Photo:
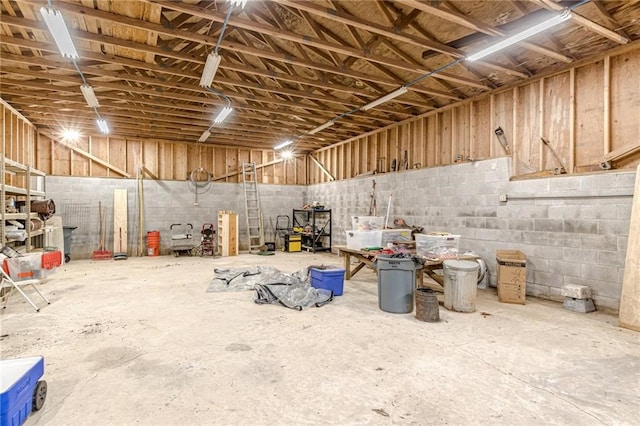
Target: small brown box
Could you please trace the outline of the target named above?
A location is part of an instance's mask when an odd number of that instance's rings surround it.
[[[526,255],[518,250],[498,250],[496,253],[497,267],[497,284],[499,301],[505,303],[511,303],[524,304],[526,295]]]

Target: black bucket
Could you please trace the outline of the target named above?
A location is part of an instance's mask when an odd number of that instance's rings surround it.
[[[430,322],[439,322],[439,305],[437,297],[433,290],[426,288],[418,288],[415,290],[416,312],[416,318],[421,321]]]

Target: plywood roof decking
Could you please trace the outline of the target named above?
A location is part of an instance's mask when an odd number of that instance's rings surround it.
[[[211,87],[231,98],[234,114],[221,125],[215,126],[207,142],[242,147],[268,148],[288,137],[299,137],[297,150],[314,150],[497,88],[512,84],[579,59],[597,55],[621,44],[640,39],[640,1],[590,1],[573,10],[580,16],[476,64],[462,62],[412,86],[409,93],[366,112],[356,109],[400,86],[536,22],[556,10],[576,3],[547,0],[519,1],[399,1],[250,0],[244,9],[234,8],[221,44],[222,63]],[[100,113],[107,119],[114,135],[194,142],[210,124],[225,101],[198,85],[207,54],[215,49],[230,4],[223,1],[165,1],[67,0],[53,2],[53,7],[62,11],[80,55],[78,64],[100,101]],[[60,55],[37,10],[47,2],[39,0],[2,0],[0,22],[0,95],[37,126],[56,134],[62,125],[74,125],[86,133],[95,133],[95,113],[86,104],[78,87],[82,82],[73,64]],[[339,119],[335,125],[312,136],[304,133],[350,110],[355,112]]]

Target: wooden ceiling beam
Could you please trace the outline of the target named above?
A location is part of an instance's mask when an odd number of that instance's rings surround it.
[[[299,0],[271,0],[277,3],[309,12],[340,23],[358,28],[392,39],[426,48],[458,58],[463,58],[467,54],[443,43],[439,43],[428,39],[398,32],[372,22],[366,21],[349,14],[328,8],[323,8],[312,3]],[[507,73],[514,72],[512,69],[496,64],[486,64]],[[438,78],[448,74],[434,74],[433,78]],[[373,60],[368,54],[367,59]]]
[[[629,42],[628,38],[617,33],[581,15],[574,10],[572,10],[571,17],[571,21],[606,38],[607,38],[619,44],[625,44]],[[532,0],[534,1],[546,9],[556,11],[563,11],[565,7],[551,0]]]
[[[510,53],[504,51],[500,53],[506,58],[514,69],[520,70],[527,79],[532,76],[531,71],[517,61]],[[462,12],[450,1],[446,1],[445,4],[451,11],[460,15],[464,16]],[[473,64],[464,64],[467,65],[467,69],[473,69]],[[563,48],[557,47],[559,51]]]
[[[365,60],[370,61],[416,73],[423,74],[428,73],[432,70],[422,67],[409,66],[402,62],[391,61],[387,58],[371,54],[360,50],[337,44],[329,43],[322,40],[292,33],[266,25],[235,17],[229,19],[229,25],[270,35],[275,37],[279,37],[292,42],[305,44],[351,56],[355,56]],[[166,8],[192,14],[199,17],[211,19],[224,19],[223,13],[217,15],[205,10],[200,7],[182,3],[163,0],[154,0],[154,2]],[[485,86],[466,78],[446,73],[438,73],[432,77],[440,78],[479,88],[486,88]],[[321,70],[331,72],[331,68],[315,63],[302,63],[301,66],[316,67]],[[240,51],[246,46],[222,41],[225,48],[235,49]],[[282,57],[278,55],[275,59],[290,63],[298,63],[294,58]],[[277,2],[294,3],[287,0],[276,0]],[[137,23],[139,27],[143,27],[144,23]],[[253,52],[254,56],[260,56],[258,52]],[[85,12],[91,14],[92,9]],[[502,69],[507,73],[508,69]],[[346,75],[353,77],[355,75]]]
[[[193,127],[177,128],[168,128],[161,126],[137,123],[135,120],[109,120],[117,127],[119,135],[125,135],[149,138],[151,133],[169,139],[196,143],[202,132],[193,131]],[[210,139],[215,139],[230,143],[240,140],[242,143],[253,142],[253,147],[269,149],[280,140],[276,135],[267,138],[244,132],[233,132],[217,133],[212,128]],[[95,120],[89,118],[80,120],[78,117],[71,116],[73,128],[84,132],[97,134]],[[54,131],[61,128],[61,116],[47,117],[40,119],[38,127],[47,127]],[[298,139],[296,143],[311,147],[314,143]]]
[[[158,85],[168,87],[175,87],[195,92],[202,93],[203,89],[199,86],[164,81],[161,79],[132,75],[126,77],[125,81],[135,81],[151,85]],[[307,99],[312,98],[328,102],[338,103],[341,105],[356,106],[356,104],[326,96],[322,97],[310,94],[303,96],[298,92],[291,90],[285,91],[281,89],[280,93],[288,95],[302,97]],[[269,91],[267,87],[261,87],[258,85],[253,85],[230,79],[221,78],[216,81],[219,83],[252,88],[252,89]],[[82,67],[86,73],[112,77],[115,78],[122,78],[123,76],[116,73],[101,70],[89,69]],[[4,58],[9,61],[17,61],[29,63],[33,65],[39,65],[40,60],[30,60],[17,55],[7,54]],[[59,61],[57,64],[58,68],[66,69],[75,74],[74,68],[66,61]],[[274,103],[284,105],[282,102],[269,100],[264,98],[264,102]],[[301,106],[299,103],[285,102],[290,106]],[[40,77],[36,74],[28,74],[25,69],[24,73],[36,77]],[[237,98],[247,98],[237,94]],[[102,81],[95,86],[103,85]],[[18,72],[17,68],[12,71]],[[326,107],[321,108],[326,110]],[[233,98],[235,96],[229,95]],[[314,109],[312,105],[309,106]]]
[[[367,91],[359,90],[343,85],[329,85],[315,80],[298,77],[294,78],[287,74],[265,70],[249,69],[226,62],[220,68],[239,72],[250,73],[266,77],[285,80],[319,87],[329,90],[336,90],[348,93],[355,93],[364,96],[370,95]],[[79,50],[84,61],[90,60],[141,68],[149,71],[158,72],[172,76],[178,76],[198,80],[201,76],[182,72],[175,68],[166,68],[161,66],[108,55],[97,54],[89,51]],[[46,49],[51,52],[57,53],[57,47],[51,43],[40,43],[13,37],[3,36],[3,43],[33,49]],[[126,47],[144,52],[151,52],[157,55],[165,54],[161,49],[134,42],[128,42]],[[116,45],[120,41],[111,37],[91,34],[88,37],[101,43]],[[13,25],[31,27],[34,21],[25,22],[21,18],[3,17],[4,21]],[[174,53],[170,56],[203,65],[204,59],[178,53]],[[430,95],[452,99],[460,99],[456,96],[442,91],[432,91]],[[377,83],[390,85],[397,84],[389,80],[381,81]],[[82,37],[82,32],[78,35]]]
[[[109,92],[101,92],[96,94],[99,99],[112,99],[116,101],[123,99],[123,94],[117,92],[123,92],[131,94],[146,95],[151,95],[172,100],[178,100],[194,102],[198,104],[207,104],[217,106],[223,106],[227,103],[211,98],[204,98],[173,93],[165,93],[154,91],[152,93],[147,89],[130,87],[118,84],[110,83],[103,83],[100,85],[113,90],[118,93],[112,94]],[[43,82],[37,83],[21,80],[14,80],[8,76],[3,76],[0,80],[3,85],[11,85],[39,90],[46,89],[69,93],[77,97],[77,99],[82,99],[79,89],[79,84],[72,86],[58,86]],[[294,116],[312,119],[324,119],[317,114],[313,114],[299,111],[286,111],[244,104],[236,103],[233,105],[237,109],[244,109],[257,110],[271,114],[281,114],[287,116]],[[300,124],[310,125],[315,127],[315,123],[305,122]],[[147,101],[142,99],[134,99],[138,102],[147,103]],[[166,107],[172,106],[169,104],[159,104]],[[319,107],[317,111],[322,111]],[[365,119],[364,114],[362,119]]]
[[[247,130],[254,134],[258,134],[267,137],[277,138],[284,134],[297,135],[297,130],[292,127],[278,127],[275,122],[261,123],[257,121],[249,125],[233,123],[225,126],[225,128],[236,130]],[[70,112],[66,113],[66,108],[61,108],[61,106],[53,101],[39,102],[41,105],[37,106],[33,106],[33,102],[28,102],[24,103],[14,100],[13,104],[20,105],[21,111],[38,121],[37,117],[51,115],[58,117],[66,117],[73,118],[74,113]],[[160,112],[154,113],[154,117],[146,116],[151,121],[155,120],[164,124],[176,126],[199,126],[203,129],[209,128],[212,124],[212,118],[210,113],[206,115],[177,118]],[[118,117],[131,119],[131,113],[120,109],[107,108],[103,108],[105,117]],[[92,111],[88,111],[92,118],[96,119]],[[145,119],[144,115],[138,117]],[[265,124],[272,124],[269,126],[265,126]],[[46,108],[53,108],[51,111]]]
[[[397,0],[403,4],[421,10],[429,14],[465,27],[484,34],[501,37],[508,35],[508,34],[490,25],[484,23],[476,19],[453,10],[445,10],[431,4],[420,2],[416,0]],[[519,45],[528,49],[563,62],[568,63],[572,62],[572,58],[552,50],[523,40]],[[487,61],[484,61],[483,66],[488,66]],[[526,75],[521,78],[528,78]]]
[[[167,110],[166,106],[162,106],[146,102],[146,104],[155,106],[150,107],[139,105],[124,106],[121,103],[101,100],[101,109],[106,117],[113,115],[115,113],[127,116],[132,116],[138,113],[147,113],[156,115],[164,120],[173,121],[170,117],[182,118],[187,121],[193,121],[194,113],[200,114],[201,119],[205,121],[202,125],[206,127],[210,127],[213,116],[210,109],[196,107],[189,105],[175,105],[176,110]],[[35,104],[54,107],[58,109],[64,109],[71,104],[76,109],[80,109],[87,108],[83,101],[62,98],[54,93],[50,95],[45,94],[41,94],[35,99],[31,96],[25,96],[23,90],[3,87],[3,95],[11,95],[11,102],[24,107]],[[254,113],[248,113],[242,116],[247,119],[252,123],[263,123],[279,131],[285,131],[291,134],[295,134],[299,130],[291,126],[291,120],[284,120],[272,115],[268,117]]]
[[[616,32],[620,35],[630,40],[630,37],[617,20],[613,18],[613,17],[606,8],[601,0],[592,0],[591,3],[596,9],[597,14],[603,19],[607,25],[609,29]]]
[[[286,101],[281,101],[271,98],[260,98],[243,95],[237,92],[227,92],[227,95],[233,99],[254,100],[265,103],[288,107],[296,108],[300,107],[320,111],[326,111],[326,106],[319,106],[311,104],[302,104],[298,102]],[[178,83],[165,83],[160,80],[146,77],[133,75],[127,76],[124,81],[141,83],[153,86],[177,87],[182,89],[199,93],[203,92],[202,88],[198,86]],[[37,78],[42,78],[46,75],[68,83],[81,83],[77,74],[73,76],[64,76],[60,74],[51,74],[44,72],[35,71],[19,68],[3,67],[5,71]],[[160,92],[154,89],[151,93],[148,89],[138,88],[131,89],[136,93],[149,94],[154,94],[171,98],[174,96],[164,91]],[[112,83],[101,81],[98,83],[94,83],[95,88],[103,87],[118,90],[126,90],[122,84],[115,85]],[[87,69],[83,71],[89,74],[95,73],[103,75],[111,74],[111,77],[118,78],[123,76],[114,73],[104,72],[91,69]],[[181,99],[190,101],[201,102],[203,98],[197,97],[184,97],[189,95],[184,95],[180,94]],[[327,102],[338,103],[343,106],[350,103],[340,101],[334,98],[324,97]],[[290,90],[288,94],[300,96],[300,95]],[[16,55],[12,55],[9,60],[16,59]],[[228,79],[221,79],[218,83],[223,83]],[[262,88],[252,85],[254,89],[260,90]],[[228,83],[233,85],[235,81],[228,81]],[[245,88],[250,85],[244,84]],[[351,107],[357,106],[352,103]],[[394,113],[390,109],[389,113]],[[63,67],[64,63],[59,65]]]

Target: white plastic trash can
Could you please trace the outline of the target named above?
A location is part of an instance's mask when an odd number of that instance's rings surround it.
[[[474,312],[476,309],[477,287],[478,274],[480,266],[478,263],[472,261],[458,260],[443,260],[444,272],[444,305],[447,309],[460,312]]]

